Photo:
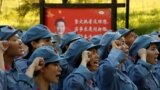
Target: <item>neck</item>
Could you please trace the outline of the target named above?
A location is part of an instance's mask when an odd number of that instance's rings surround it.
[[[7,66],[11,67],[14,59],[15,58],[9,55],[5,54],[4,53],[4,57],[5,65],[9,65]]]
[[[49,83],[45,80],[44,79],[41,75],[39,75],[35,77],[35,80],[37,85],[40,90],[49,90]]]

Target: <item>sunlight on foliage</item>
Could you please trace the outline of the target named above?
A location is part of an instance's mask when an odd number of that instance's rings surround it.
[[[34,3],[38,3],[40,1],[38,0],[2,0],[2,5],[0,9],[1,10],[0,15],[0,24],[3,25],[5,24],[13,26],[17,28],[21,28],[25,30],[26,30],[31,26],[39,23],[40,18],[39,20],[40,15],[39,12],[39,8],[34,5]],[[130,28],[135,28],[137,33],[139,34],[148,33],[152,31],[153,30],[158,29],[156,30],[160,29],[160,4],[159,6],[160,0],[130,0],[130,24],[129,22]],[[125,8],[118,8],[117,25],[118,28],[125,27]],[[94,4],[103,3],[111,3],[111,0],[68,0],[67,4],[82,3],[96,3]],[[62,3],[62,0],[45,0],[46,3]],[[117,0],[119,4],[120,3],[123,3],[127,0]]]

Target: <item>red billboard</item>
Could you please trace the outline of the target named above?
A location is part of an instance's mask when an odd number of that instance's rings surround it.
[[[56,28],[55,23],[57,19],[63,19],[65,22],[65,26],[66,28],[65,33],[72,31],[76,31],[85,38],[89,38],[93,36],[93,35],[102,34],[107,31],[111,29],[111,9],[109,8],[76,8],[45,8],[45,25],[47,25],[51,30],[54,34],[56,32]]]

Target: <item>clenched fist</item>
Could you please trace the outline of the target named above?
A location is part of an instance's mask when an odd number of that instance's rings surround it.
[[[82,59],[81,64],[82,65],[86,67],[87,64],[90,60],[91,52],[89,51],[85,51],[87,50],[83,51],[82,55]]]
[[[142,48],[138,50],[138,55],[141,59],[142,60],[146,62],[147,52],[148,51],[144,48]]]

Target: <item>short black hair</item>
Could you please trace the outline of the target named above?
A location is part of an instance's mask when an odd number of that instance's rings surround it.
[[[31,42],[30,42],[26,44],[28,47],[28,52],[26,56],[24,56],[24,59],[29,59],[30,55],[31,56],[33,52],[33,46],[31,44],[32,40]],[[33,41],[38,42],[41,40],[39,39],[35,39],[37,40],[33,40]]]
[[[66,24],[65,20],[61,18],[57,19],[55,22],[55,26],[57,26],[57,23],[60,22],[64,22]]]

